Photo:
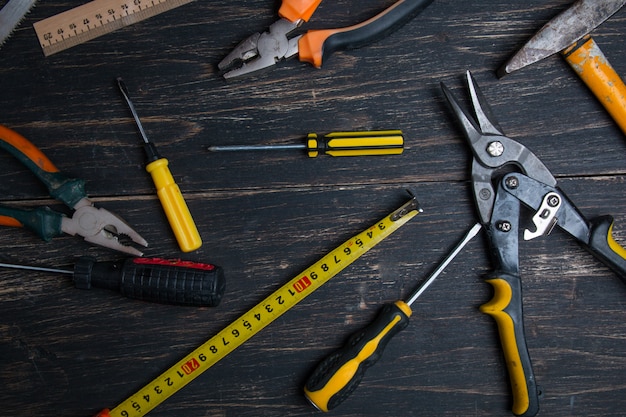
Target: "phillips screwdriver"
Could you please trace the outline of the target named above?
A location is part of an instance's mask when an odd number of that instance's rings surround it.
[[[75,287],[82,289],[101,288],[116,291],[129,298],[158,303],[191,306],[201,306],[210,307],[217,306],[220,302],[225,290],[225,281],[223,269],[217,265],[177,260],[167,260],[159,258],[130,258],[120,261],[97,262],[93,257],[86,256],[78,258],[73,271],[68,270],[2,263],[0,267],[66,274],[72,274]]]
[[[190,252],[197,249],[203,244],[196,226],[181,192],[168,167],[168,160],[160,155],[153,144],[148,139],[132,102],[129,97],[128,91],[122,79],[117,77],[117,84],[133,116],[144,143],[144,147],[148,160],[146,171],[150,173],[157,189],[157,194],[182,252]]]
[[[309,133],[304,144],[267,145],[241,145],[211,146],[207,149],[212,152],[233,151],[266,150],[280,150],[301,149],[306,150],[309,157],[314,158],[320,154],[324,154],[336,157],[341,156],[395,155],[403,153],[404,139],[401,130],[386,130],[382,131],[344,132],[334,132],[320,137],[315,133]]]
[[[364,328],[352,335],[344,346],[329,356],[320,363],[306,382],[304,390],[306,398],[319,410],[326,412],[336,407],[348,397],[357,387],[367,369],[376,363],[381,356],[389,340],[408,325],[412,311],[410,307],[456,256],[463,248],[480,230],[482,224],[478,223],[472,227],[438,267],[414,292],[406,302],[401,300],[385,305],[374,321]]]

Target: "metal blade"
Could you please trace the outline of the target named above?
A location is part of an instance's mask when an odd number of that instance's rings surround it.
[[[5,40],[9,38],[13,31],[33,6],[36,2],[36,0],[9,0],[7,4],[0,10],[0,47],[4,42]]]
[[[569,8],[552,19],[545,25],[497,72],[499,76],[513,72],[563,50],[582,38],[609,18],[626,4],[626,0],[579,0]]]

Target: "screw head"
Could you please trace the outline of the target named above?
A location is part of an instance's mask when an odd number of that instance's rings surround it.
[[[516,189],[519,185],[519,180],[518,178],[514,176],[510,176],[505,180],[505,184],[508,188],[512,189]]]
[[[560,198],[557,196],[555,195],[551,195],[547,202],[550,207],[555,207],[559,205],[560,203]]]
[[[493,141],[488,144],[487,148],[487,152],[490,156],[494,157],[498,157],[502,155],[504,152],[504,145],[499,141]]]
[[[502,232],[508,233],[512,228],[512,226],[510,222],[506,221],[498,221],[496,225],[497,229]]]

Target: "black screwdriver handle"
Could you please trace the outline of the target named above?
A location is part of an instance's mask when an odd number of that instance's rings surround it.
[[[216,265],[176,260],[166,260],[158,258],[129,258],[125,260],[116,262],[97,262],[93,257],[81,257],[75,264],[73,281],[76,287],[81,289],[100,288],[117,291],[126,297],[156,303],[190,306],[203,306],[212,307],[218,305],[224,293],[225,287],[225,281],[223,269]]]

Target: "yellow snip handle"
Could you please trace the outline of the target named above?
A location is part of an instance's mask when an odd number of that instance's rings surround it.
[[[496,277],[486,281],[494,287],[494,295],[491,301],[481,306],[480,310],[484,313],[492,316],[497,324],[504,356],[510,379],[514,400],[512,411],[517,416],[531,417],[537,415],[539,408],[539,392],[537,388],[530,358],[526,344],[524,331],[521,286],[520,276],[502,273]]]
[[[619,126],[622,131],[626,134],[626,87],[620,77],[613,68],[593,39],[588,35],[562,52],[567,61],[600,101]]]
[[[150,173],[156,187],[158,196],[182,252],[189,252],[198,249],[202,244],[202,240],[185,201],[178,186],[175,182],[171,173],[168,167],[168,162],[166,158],[161,158],[146,165],[146,171]]]

